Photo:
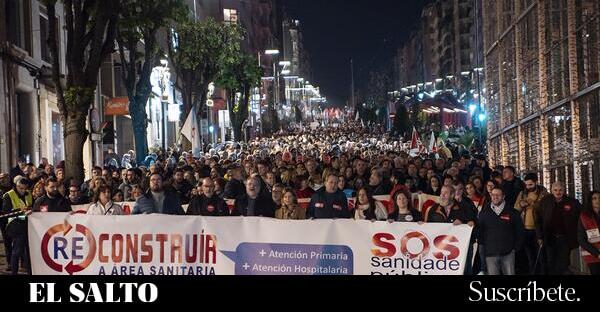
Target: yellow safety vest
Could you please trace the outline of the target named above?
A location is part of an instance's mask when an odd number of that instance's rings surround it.
[[[9,196],[10,199],[12,204],[13,210],[16,209],[25,210],[30,207],[32,207],[33,202],[33,198],[30,192],[27,192],[25,196],[25,202],[18,196],[17,192],[13,189],[12,189],[3,196]],[[16,218],[13,217],[8,219],[8,223],[9,223]],[[17,218],[25,219],[25,216],[20,216]]]

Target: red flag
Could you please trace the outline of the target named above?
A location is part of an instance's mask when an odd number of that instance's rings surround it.
[[[410,149],[413,150],[418,148],[419,137],[417,132],[415,128],[413,126],[413,129],[411,141]]]

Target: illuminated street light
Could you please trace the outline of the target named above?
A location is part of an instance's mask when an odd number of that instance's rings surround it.
[[[474,113],[477,108],[477,105],[473,104],[470,104],[469,106],[469,110],[471,114],[475,114]]]

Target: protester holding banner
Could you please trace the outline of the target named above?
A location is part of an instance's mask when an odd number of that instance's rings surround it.
[[[433,222],[454,223],[455,225],[466,224],[473,226],[476,218],[476,212],[468,205],[460,205],[455,199],[455,190],[453,186],[442,186],[440,194],[440,203],[436,204],[428,209],[424,214],[425,218],[425,222]]]
[[[332,174],[327,177],[324,189],[322,188],[312,196],[309,206],[307,217],[309,218],[322,219],[349,218],[351,217],[346,196],[343,191],[340,191],[337,187],[337,176]]]
[[[524,231],[520,213],[506,203],[503,189],[497,187],[492,190],[491,195],[492,199],[490,205],[484,208],[479,215],[478,230],[479,241],[485,246],[485,252],[487,271],[488,275],[515,275],[515,254],[517,250],[521,249],[524,236]]]
[[[202,194],[192,197],[186,213],[188,215],[215,216],[225,216],[230,214],[224,200],[216,195],[215,190],[215,184],[212,179],[207,177],[202,182]]]
[[[177,215],[183,215],[184,212],[180,202],[176,194],[165,190],[163,186],[163,177],[157,173],[153,173],[150,178],[150,189],[141,197],[137,200],[132,213],[135,214],[148,214],[153,213]]]
[[[387,208],[380,202],[375,200],[371,194],[365,186],[358,191],[355,205],[354,206],[354,220],[369,220],[376,221],[374,220],[384,221],[388,219]]]
[[[283,198],[280,206],[275,212],[275,218],[279,219],[288,220],[302,220],[306,218],[306,210],[301,207],[298,202],[298,199],[293,189],[288,188],[283,191]]]
[[[56,178],[50,177],[46,182],[45,188],[46,194],[36,200],[33,206],[33,212],[67,212],[71,211],[70,205],[67,199],[61,195],[57,188],[58,188],[58,183]]]
[[[392,196],[393,210],[388,217],[389,221],[408,222],[422,222],[423,218],[422,214],[418,210],[413,207],[413,203],[410,196],[408,191],[402,189],[398,189]]]
[[[92,215],[123,215],[124,213],[122,207],[119,205],[114,203],[112,199],[112,192],[110,187],[104,185],[99,188],[97,193],[92,200],[93,202],[87,210],[87,214]]]
[[[586,200],[585,207],[580,216],[578,226],[578,241],[581,247],[581,254],[584,261],[587,265],[592,275],[600,275],[600,234],[599,230],[600,220],[600,191],[592,191]]]
[[[270,194],[263,190],[260,177],[256,175],[246,179],[246,194],[243,195],[235,199],[235,203],[234,210],[230,213],[233,215],[240,216],[251,216],[274,217],[276,207]]]

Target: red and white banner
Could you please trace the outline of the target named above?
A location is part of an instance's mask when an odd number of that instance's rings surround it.
[[[412,274],[435,275],[455,275],[463,273],[472,229],[466,225],[373,222],[350,220],[283,220],[249,217],[214,217],[151,215],[127,216],[97,216],[82,214],[48,213],[34,213],[28,217],[30,251],[33,274],[110,275],[258,275],[262,274],[303,275],[324,274],[393,275]]]

